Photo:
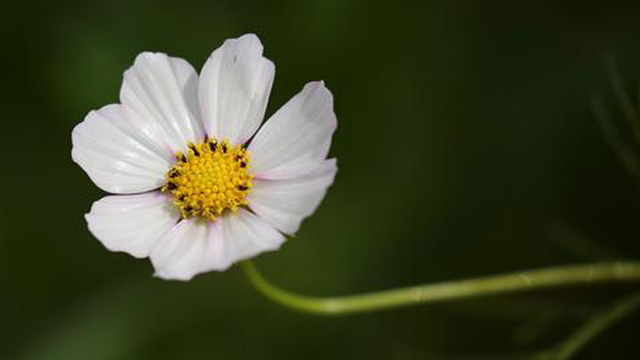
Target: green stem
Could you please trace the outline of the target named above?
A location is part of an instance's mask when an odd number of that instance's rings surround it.
[[[587,344],[594,338],[616,323],[636,310],[640,307],[640,293],[636,293],[619,301],[614,304],[601,313],[596,315],[590,319],[574,333],[559,345],[552,350],[543,354],[536,359],[541,360],[568,360],[579,352]]]
[[[427,284],[348,296],[328,297],[316,297],[301,295],[279,288],[266,280],[251,261],[246,261],[240,264],[249,280],[260,293],[272,301],[295,310],[321,315],[336,315],[374,311],[385,309],[493,295],[535,290],[553,287],[570,286],[611,282],[640,282],[640,261],[623,261],[554,267],[489,276]]]

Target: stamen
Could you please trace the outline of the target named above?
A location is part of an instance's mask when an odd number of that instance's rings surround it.
[[[167,183],[161,190],[165,192],[171,192],[174,198],[173,202],[179,209],[184,219],[196,216],[212,221],[221,215],[226,210],[236,211],[238,207],[247,205],[245,198],[252,185],[251,181],[254,177],[248,173],[249,151],[241,145],[231,147],[226,140],[219,143],[212,139],[206,139],[202,144],[189,144],[187,154],[176,153],[177,162],[167,174]]]

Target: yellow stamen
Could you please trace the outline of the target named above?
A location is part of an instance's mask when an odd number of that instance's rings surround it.
[[[180,152],[176,153],[176,163],[167,174],[167,182],[161,190],[165,192],[171,192],[174,198],[173,202],[179,209],[184,219],[196,216],[212,221],[221,215],[227,208],[235,212],[238,207],[247,205],[245,198],[252,185],[251,181],[254,177],[248,173],[249,153],[242,145],[230,146],[226,140],[219,142],[211,139],[196,145],[190,143],[187,155]]]

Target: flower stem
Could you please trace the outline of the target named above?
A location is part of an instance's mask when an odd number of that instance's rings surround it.
[[[559,345],[550,351],[543,353],[535,359],[540,360],[568,360],[576,355],[582,349],[594,338],[625,317],[640,308],[640,293],[636,293],[618,301],[602,312],[594,316],[590,319],[574,333]]]
[[[249,280],[258,291],[267,298],[281,305],[300,311],[320,315],[338,315],[365,312],[393,308],[501,294],[535,290],[553,287],[568,286],[613,282],[640,282],[640,261],[622,261],[553,267],[489,276],[441,282],[400,288],[356,295],[331,297],[316,297],[301,295],[279,288],[265,279],[251,261],[243,261],[241,266]]]

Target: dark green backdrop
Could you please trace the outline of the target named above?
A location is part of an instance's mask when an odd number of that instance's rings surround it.
[[[602,57],[614,55],[635,97],[640,65],[640,4],[633,1],[498,1],[382,2],[327,0],[315,2],[171,1],[42,2],[1,0],[0,13],[0,358],[25,360],[178,359],[443,359],[446,353],[458,359],[527,352],[553,345],[585,318],[579,316],[628,292],[629,288],[595,287],[413,308],[337,318],[324,318],[295,313],[271,304],[255,293],[237,269],[200,276],[188,283],[154,280],[150,263],[107,251],[88,232],[83,215],[103,194],[71,160],[71,130],[89,110],[117,100],[122,74],[140,51],[154,50],[185,58],[199,70],[209,53],[227,38],[257,32],[278,69],[268,111],[269,115],[309,81],[323,79],[334,93],[339,124],[331,153],[339,159],[340,171],[321,208],[279,252],[260,256],[258,263],[267,276],[282,286],[311,294],[340,294],[609,257],[639,258],[640,193],[604,141],[589,106],[589,95],[601,92],[613,106]],[[579,354],[580,359],[636,359],[640,317],[635,315],[600,337]],[[588,237],[607,250],[593,251],[576,237]]]

